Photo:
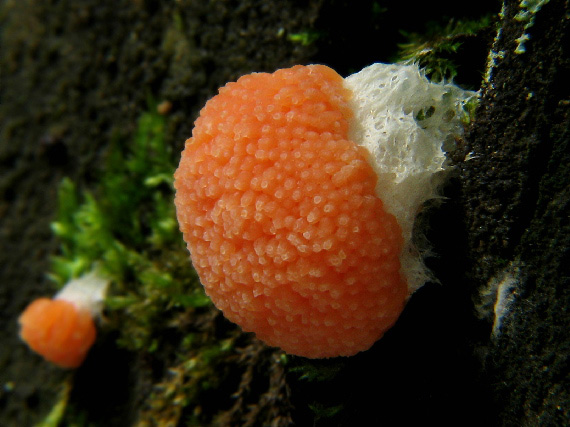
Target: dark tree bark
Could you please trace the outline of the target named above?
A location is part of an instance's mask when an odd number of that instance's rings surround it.
[[[483,88],[476,120],[466,138],[471,153],[461,168],[462,199],[468,236],[468,274],[481,315],[489,314],[495,326],[491,339],[481,338],[481,344],[500,423],[504,425],[566,425],[570,420],[570,90],[570,42],[568,1],[554,0],[545,3],[536,13],[524,18],[518,1],[505,1],[499,30],[490,53],[493,63]],[[494,307],[488,301],[489,293],[498,293],[499,302],[492,300]]]

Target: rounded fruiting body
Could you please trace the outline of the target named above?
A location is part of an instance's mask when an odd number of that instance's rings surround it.
[[[401,270],[401,261],[410,244],[395,211],[383,202],[373,157],[369,148],[352,140],[351,136],[355,131],[352,92],[337,73],[325,66],[311,65],[245,76],[225,86],[204,107],[186,144],[175,178],[177,217],[194,264],[207,293],[226,317],[269,344],[280,347],[288,353],[314,358],[352,355],[368,348],[392,326],[401,312],[409,293],[406,272]]]
[[[101,312],[103,299],[108,287],[108,281],[100,277],[95,273],[90,273],[80,278],[68,282],[57,295],[54,299],[46,298],[39,298],[33,301],[24,311],[19,318],[20,330],[20,337],[34,351],[49,361],[63,368],[76,368],[82,364],[96,337],[96,329],[94,320]]]
[[[32,302],[21,315],[19,321],[21,329],[20,336],[32,350],[41,355],[47,360],[63,368],[75,368],[80,366],[94,342],[96,335],[95,325],[91,314],[88,310],[79,308],[70,302],[59,299],[40,298]]]

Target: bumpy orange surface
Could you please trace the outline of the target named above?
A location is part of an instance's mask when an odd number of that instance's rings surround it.
[[[175,177],[177,216],[194,265],[209,296],[225,316],[270,345],[280,347],[289,353],[313,358],[351,355],[369,348],[395,321],[403,308],[407,290],[406,284],[400,274],[399,254],[402,246],[401,231],[394,217],[386,212],[374,191],[377,178],[367,159],[367,152],[346,137],[351,112],[346,101],[351,94],[342,86],[342,78],[328,66],[312,65],[279,70],[272,74],[259,73],[247,75],[224,87],[206,104],[195,124],[192,137],[188,139]]]
[[[20,317],[20,336],[27,343],[29,347],[49,361],[64,368],[74,368],[80,366],[94,341],[96,336],[96,329],[90,313],[86,310],[80,310],[71,303],[63,300],[53,300],[46,298],[40,298],[31,303]]]

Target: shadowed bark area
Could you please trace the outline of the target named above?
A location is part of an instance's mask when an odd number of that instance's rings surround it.
[[[495,61],[490,80],[484,86],[476,121],[466,138],[472,157],[461,166],[462,193],[468,236],[468,270],[476,301],[480,300],[489,282],[498,281],[505,305],[496,306],[491,318],[503,314],[501,326],[491,339],[480,342],[498,410],[498,418],[504,425],[564,425],[570,421],[570,367],[568,361],[570,342],[568,327],[570,323],[570,148],[570,80],[568,1],[553,0],[544,4],[534,16],[532,25],[520,15],[519,2],[506,1],[499,33],[492,48]],[[524,33],[528,36],[523,52],[519,43]]]

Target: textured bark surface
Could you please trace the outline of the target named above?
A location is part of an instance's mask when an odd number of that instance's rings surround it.
[[[466,137],[472,158],[461,166],[461,180],[468,239],[468,269],[476,300],[487,290],[486,283],[512,276],[514,282],[503,289],[508,302],[500,331],[489,340],[481,339],[481,348],[500,422],[506,425],[566,425],[570,419],[570,336],[568,332],[570,321],[570,114],[570,39],[567,1],[551,0],[534,15],[534,25],[524,28],[528,21],[520,20],[519,2],[505,1],[501,30],[492,47],[497,59],[488,83],[484,86],[475,124]],[[516,53],[522,34],[529,35],[524,52]]]

